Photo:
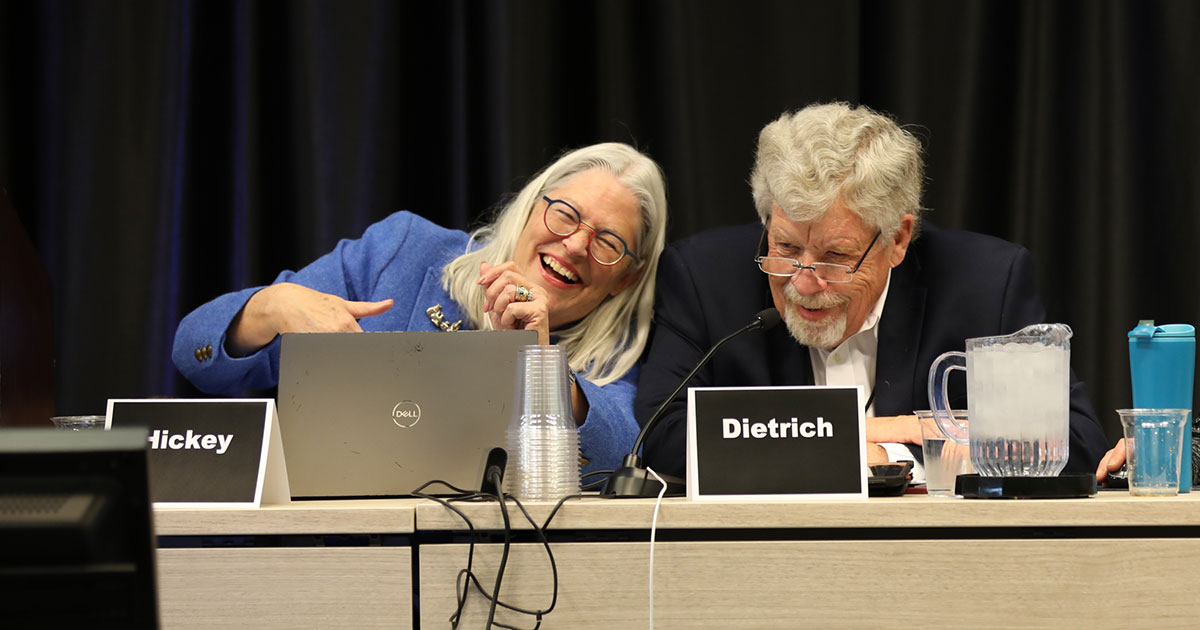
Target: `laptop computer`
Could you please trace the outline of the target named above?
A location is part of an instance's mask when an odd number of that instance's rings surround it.
[[[278,404],[280,429],[293,498],[404,496],[430,480],[443,480],[462,489],[480,489],[486,459],[491,448],[506,445],[506,428],[510,425],[518,348],[538,342],[534,331],[285,333],[281,340]],[[440,486],[428,489],[445,495],[449,490]]]

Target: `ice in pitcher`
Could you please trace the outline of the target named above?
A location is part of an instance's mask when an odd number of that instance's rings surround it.
[[[1055,476],[1065,467],[1068,455],[1069,415],[1069,353],[1058,347],[1035,343],[1002,343],[979,348],[967,353],[968,403],[971,422],[971,460],[981,476]]]

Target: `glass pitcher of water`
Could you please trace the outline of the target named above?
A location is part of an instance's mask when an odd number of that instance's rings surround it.
[[[1058,475],[1066,465],[1068,457],[1069,419],[1070,327],[1063,324],[1036,324],[1009,335],[966,339],[966,352],[947,352],[938,357],[929,370],[928,393],[935,420],[949,439],[969,447],[971,461],[980,475],[987,477],[1046,477]],[[954,420],[946,391],[949,374],[955,370],[965,370],[967,382],[969,430]]]

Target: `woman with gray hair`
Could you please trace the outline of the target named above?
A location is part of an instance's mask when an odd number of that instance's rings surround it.
[[[174,341],[173,359],[183,375],[204,392],[222,394],[276,386],[278,378],[279,333],[302,332],[491,329],[536,330],[539,343],[564,345],[575,378],[570,392],[587,471],[616,468],[639,432],[632,410],[637,361],[649,334],[657,263],[665,242],[666,214],[665,186],[659,165],[626,144],[604,143],[568,152],[534,177],[487,225],[470,233],[442,228],[410,212],[398,212],[368,228],[360,239],[342,241],[329,253],[299,271],[284,271],[268,287],[255,287],[220,296],[182,319]]]

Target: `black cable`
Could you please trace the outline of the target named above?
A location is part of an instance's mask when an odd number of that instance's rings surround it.
[[[543,545],[551,566],[552,576],[552,599],[550,604],[545,610],[528,610],[507,604],[501,601],[496,601],[497,605],[519,613],[535,616],[537,623],[532,630],[539,630],[544,617],[554,610],[556,606],[559,587],[557,567],[545,530],[566,500],[573,498],[582,498],[580,494],[563,496],[557,503],[545,522],[540,527],[535,521],[521,502],[515,497],[506,493],[505,498],[513,501],[517,506]],[[513,630],[523,630],[500,622],[493,622],[496,626]],[[476,579],[476,587],[485,598],[490,599]]]
[[[412,492],[413,496],[437,502],[457,514],[468,525],[470,542],[468,548],[468,558],[467,567],[459,572],[456,577],[456,591],[457,607],[448,620],[453,628],[457,628],[466,601],[467,589],[459,585],[465,574],[469,582],[475,579],[472,570],[475,535],[476,531],[471,520],[460,510],[450,503],[454,500],[468,500],[478,498],[486,498],[490,496],[460,489],[442,480],[433,480],[422,485]],[[459,492],[460,496],[448,500],[423,493],[424,489],[435,484],[440,484]]]
[[[455,512],[467,525],[471,534],[478,533],[471,520],[460,510],[453,506],[450,502],[495,498],[501,501],[501,508],[504,513],[506,538],[504,555],[497,577],[495,591],[498,596],[499,585],[509,548],[511,531],[505,507],[500,496],[461,490],[442,480],[436,480],[427,483],[412,492],[413,496],[434,501]],[[448,620],[454,629],[458,627],[464,607],[469,588],[472,584],[491,604],[493,616],[495,606],[498,605],[516,612],[538,617],[540,626],[540,611],[531,611],[510,605],[488,595],[473,570],[473,553],[476,536],[472,536],[468,549],[468,558],[467,567],[459,571],[456,577],[456,592],[457,606],[455,611]],[[436,483],[464,493],[460,496],[445,499],[420,492],[425,488]],[[514,630],[521,630],[489,619],[489,627],[493,625]]]
[[[468,547],[468,560],[466,568],[460,570],[456,578],[456,588],[457,608],[448,620],[453,628],[458,627],[465,604],[468,589],[472,584],[489,603],[489,618],[487,628],[494,626],[511,630],[523,630],[494,620],[495,608],[499,606],[520,614],[525,614],[535,617],[537,623],[532,630],[539,630],[543,617],[556,606],[558,588],[557,569],[547,538],[517,499],[511,495],[504,493],[504,498],[496,495],[465,491],[439,479],[427,483],[412,492],[413,496],[437,502],[457,514],[468,526],[471,541]],[[512,499],[518,506],[531,526],[538,535],[546,550],[550,561],[553,577],[553,592],[551,605],[545,610],[529,610],[506,603],[500,600],[498,595],[511,545],[511,524],[503,498]],[[505,543],[493,593],[490,597],[473,570],[473,554],[477,531],[469,517],[450,503],[457,501],[497,498],[500,503],[505,525]],[[461,496],[446,499],[421,492],[432,484],[440,484],[459,492]],[[567,499],[577,495],[570,495],[560,500],[554,511]]]
[[[568,495],[563,497],[558,501],[548,517],[541,527],[541,531],[547,528],[559,510],[566,501],[572,498],[583,498],[583,494],[576,494],[574,495]],[[544,531],[543,533],[543,539],[544,537]]]
[[[554,610],[557,604],[558,588],[558,577],[557,566],[545,530],[565,501],[572,498],[582,498],[580,494],[564,496],[559,500],[544,524],[540,526],[535,522],[527,510],[517,498],[509,494],[505,494],[505,499],[511,499],[517,506],[543,545],[550,563],[552,572],[552,599],[550,604],[545,610],[527,610],[497,601],[498,605],[513,611],[534,616],[538,622],[532,630],[539,630],[544,617]],[[511,630],[521,630],[521,629],[494,621],[494,625]],[[476,582],[477,587],[486,599],[487,595]],[[504,571],[502,565],[500,572]]]
[[[502,555],[497,570],[494,586],[493,594],[489,608],[489,613],[486,628],[490,629],[494,624],[496,610],[499,599],[499,594],[511,544],[511,525],[505,502],[505,493],[501,490],[497,495],[504,525],[504,541]],[[502,476],[498,471],[494,471],[489,477],[495,484],[495,488],[503,488]]]
[[[530,630],[539,630],[544,617],[555,609],[559,590],[557,566],[545,531],[566,501],[573,498],[582,498],[582,494],[566,495],[559,500],[542,525],[538,525],[520,501],[511,494],[501,492],[497,495],[487,494],[460,489],[442,480],[434,480],[424,484],[412,492],[413,496],[437,502],[455,513],[467,524],[469,532],[468,560],[466,568],[460,570],[456,578],[457,608],[448,620],[453,628],[457,628],[460,622],[468,591],[472,585],[489,603],[489,616],[486,628],[498,627],[510,630],[524,630],[493,619],[497,608],[504,608],[516,613],[530,615],[536,619],[536,625]],[[549,606],[543,610],[530,610],[502,602],[498,596],[511,547],[511,523],[505,500],[512,500],[517,506],[545,549],[552,571],[552,598]],[[465,514],[451,503],[494,498],[499,501],[504,524],[505,540],[492,595],[487,593],[473,570],[474,541],[482,535]],[[459,496],[444,498],[430,495],[423,492],[427,487],[438,483],[457,492]],[[496,482],[496,487],[502,487],[501,479]]]
[[[585,483],[582,485],[581,490],[586,491],[590,490],[596,487],[601,486],[608,481],[608,477],[616,471],[610,470],[602,470],[598,471],[594,471],[581,476],[581,481],[586,478],[598,475],[604,475],[604,477],[596,481]]]

